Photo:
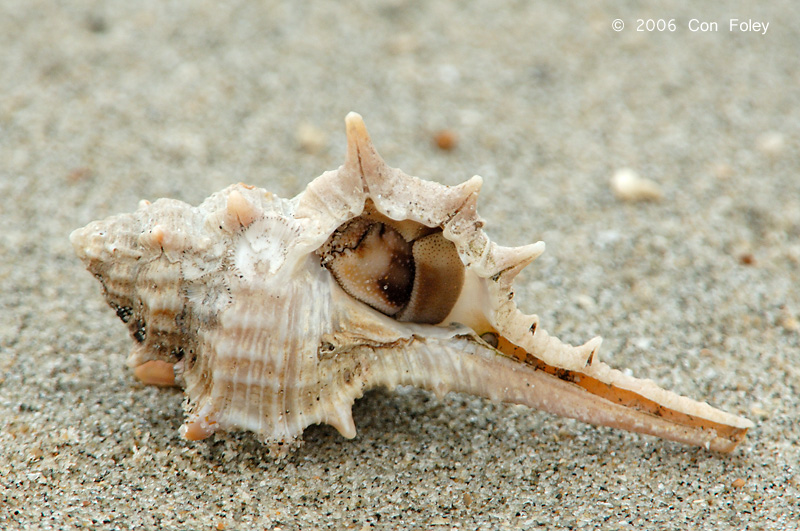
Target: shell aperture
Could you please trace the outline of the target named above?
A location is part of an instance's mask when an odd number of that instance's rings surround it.
[[[442,230],[407,221],[399,223],[377,213],[368,204],[367,213],[346,223],[335,231],[326,244],[317,251],[324,266],[328,268],[344,290],[356,299],[397,320],[431,324],[441,323],[452,309],[461,292],[465,269],[459,258],[454,244],[442,236]]]

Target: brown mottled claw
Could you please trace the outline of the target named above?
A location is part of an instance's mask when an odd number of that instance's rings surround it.
[[[475,207],[482,180],[477,176],[453,188],[413,177],[387,165],[377,153],[360,116],[351,112],[346,119],[348,145],[344,165],[313,180],[303,193],[292,199],[281,199],[260,188],[237,183],[213,195],[196,208],[170,198],[141,204],[135,212],[97,221],[73,232],[70,238],[79,257],[101,283],[108,303],[128,327],[135,344],[127,361],[138,378],[149,384],[183,386],[187,395],[186,420],[180,431],[189,440],[205,439],[219,430],[249,430],[282,451],[294,447],[306,426],[326,422],[348,439],[357,435],[351,405],[368,387],[415,385],[442,395],[452,390],[524,405],[592,423],[645,433],[722,452],[732,451],[753,423],[615,370],[598,359],[599,337],[577,347],[562,343],[540,327],[536,316],[520,313],[513,299],[513,278],[544,251],[543,241],[516,248],[501,247],[488,239]]]

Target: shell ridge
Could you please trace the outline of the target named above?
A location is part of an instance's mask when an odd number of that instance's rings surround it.
[[[177,200],[142,201],[135,212],[91,223],[69,235],[77,254],[100,281],[106,299],[135,339],[127,361],[144,380],[170,382],[170,374],[186,390],[184,437],[194,440],[208,437],[217,430],[248,429],[270,444],[294,444],[306,426],[325,421],[346,437],[356,436],[351,404],[371,385],[415,385],[443,394],[452,390],[535,407],[588,422],[634,430],[723,451],[733,450],[752,423],[611,368],[599,360],[599,337],[579,346],[568,345],[540,328],[538,317],[520,312],[513,298],[513,284],[520,271],[544,251],[544,242],[514,248],[498,246],[485,232],[476,205],[483,180],[478,175],[454,187],[422,180],[387,165],[374,146],[361,116],[352,112],[346,117],[347,150],[343,166],[318,176],[296,198],[285,200],[261,189],[239,183],[211,195],[196,208]],[[333,260],[347,270],[348,296],[334,272]],[[375,310],[375,293],[393,303],[386,315]],[[364,224],[371,237],[348,241]],[[352,278],[364,288],[354,290]],[[414,280],[407,298],[409,277]]]
[[[310,285],[318,287],[308,294],[308,284],[314,276],[291,283],[279,282],[283,289],[275,291],[275,285],[269,287],[274,296],[260,296],[255,293],[226,309],[219,328],[208,336],[208,348],[203,358],[207,363],[193,367],[185,374],[190,405],[188,425],[200,415],[216,418],[219,429],[245,428],[254,431],[264,440],[270,443],[295,440],[310,422],[305,421],[303,411],[306,407],[296,393],[307,388],[291,384],[304,373],[316,377],[316,347],[307,344],[301,348],[292,332],[301,327],[309,337],[321,336],[330,326],[330,320],[325,318],[329,304],[314,304],[324,301],[328,297],[322,283],[311,281]],[[260,394],[261,402],[257,407],[247,406],[246,398],[253,383],[251,379],[259,380],[259,372],[263,375],[257,385],[266,391]],[[253,360],[262,360],[261,369],[253,373]],[[290,301],[305,300],[305,305],[296,305]],[[321,275],[316,269],[310,269],[308,273]],[[313,260],[308,258],[307,265],[313,268]],[[234,390],[232,394],[228,390],[230,385]],[[234,286],[235,291],[243,288]]]
[[[463,392],[497,401],[519,404],[595,424],[618,427],[725,452],[731,451],[738,443],[738,439],[729,439],[712,428],[685,426],[644,412],[634,411],[597,396],[588,401],[579,387],[514,360],[500,356],[495,351],[485,348],[469,336],[456,336],[446,344],[434,339],[409,343],[403,348],[400,363],[397,355],[385,356],[378,354],[372,360],[380,369],[374,383],[378,385],[411,385],[437,392]],[[750,427],[748,422],[742,428]]]

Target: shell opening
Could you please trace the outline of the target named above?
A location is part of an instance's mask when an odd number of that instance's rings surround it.
[[[464,284],[465,268],[459,257],[454,244],[445,238],[440,228],[432,228],[410,220],[395,221],[377,212],[369,200],[363,214],[340,226],[317,252],[323,266],[327,268],[345,292],[357,300],[397,320],[427,324],[439,324],[446,318],[456,303]]]

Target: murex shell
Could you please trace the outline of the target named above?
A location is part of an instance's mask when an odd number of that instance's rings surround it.
[[[251,430],[273,447],[291,448],[308,425],[326,422],[349,439],[357,434],[350,407],[369,387],[411,385],[442,394],[455,391],[528,406],[599,425],[616,427],[725,452],[735,449],[753,423],[612,369],[598,359],[599,337],[574,348],[539,328],[537,316],[520,313],[513,300],[512,282],[516,275],[544,251],[544,242],[513,248],[501,247],[488,239],[475,208],[482,179],[477,176],[453,188],[413,177],[386,165],[374,148],[360,115],[351,112],[346,119],[348,147],[344,165],[313,180],[299,196],[288,200],[240,183],[212,195],[197,208],[176,200],[142,201],[137,211],[88,224],[70,235],[76,252],[101,283],[108,303],[128,326],[135,342],[127,362],[145,383],[184,386],[187,397],[186,420],[180,431],[189,440],[203,439],[218,430]]]

